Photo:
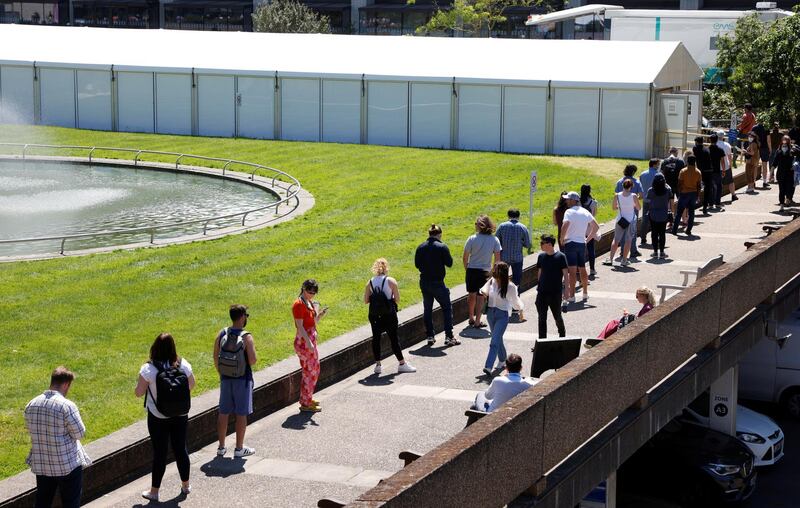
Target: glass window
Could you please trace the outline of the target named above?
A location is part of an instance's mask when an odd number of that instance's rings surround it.
[[[410,11],[403,14],[402,30],[403,34],[415,34],[417,28],[425,24],[429,18],[429,13],[422,11]]]
[[[401,13],[397,11],[375,11],[375,33],[379,35],[401,35],[402,21]]]

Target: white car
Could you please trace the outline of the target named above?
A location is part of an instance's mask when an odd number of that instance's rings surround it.
[[[737,438],[745,444],[755,456],[755,467],[771,465],[776,463],[784,456],[784,433],[774,420],[767,416],[737,404],[736,423],[736,430]],[[709,411],[709,392],[706,391],[688,406],[684,409],[682,421],[706,427],[710,426]]]

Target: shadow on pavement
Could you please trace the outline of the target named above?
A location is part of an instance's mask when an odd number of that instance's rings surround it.
[[[459,333],[459,336],[462,337],[474,339],[482,339],[491,337],[491,334],[487,327],[485,328],[466,328]]]
[[[132,508],[137,508],[153,506],[166,507],[175,507],[180,506],[180,503],[186,500],[188,496],[182,492],[178,492],[180,493],[171,499],[161,499],[157,502],[151,501],[146,502],[148,503],[139,503],[132,505]]]
[[[447,356],[447,355],[443,348],[437,348],[431,347],[426,342],[423,346],[415,350],[409,350],[409,354],[417,356],[436,358],[441,357]]]
[[[314,413],[304,412],[288,416],[281,426],[282,428],[294,430],[303,430],[310,426],[320,426],[313,419]]]
[[[202,465],[199,469],[208,477],[220,477],[225,478],[232,475],[243,473],[247,459],[239,458],[229,458],[216,456],[210,461]]]

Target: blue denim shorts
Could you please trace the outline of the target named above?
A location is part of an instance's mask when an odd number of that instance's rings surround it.
[[[224,414],[234,414],[243,416],[247,416],[253,412],[253,381],[243,377],[241,378],[222,378],[220,385],[219,413]]]
[[[583,267],[586,263],[586,258],[585,254],[586,248],[586,243],[570,242],[566,242],[563,248],[563,252],[567,259],[568,266],[574,266]]]

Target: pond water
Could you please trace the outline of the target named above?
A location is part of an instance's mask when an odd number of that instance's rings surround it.
[[[275,195],[263,189],[235,181],[193,174],[101,165],[93,166],[63,163],[0,161],[0,240],[59,236],[157,226],[156,239],[160,240],[202,232],[202,223],[175,227],[176,223],[233,214],[262,207],[277,201]],[[149,234],[118,233],[89,239],[66,240],[66,251],[126,244],[149,240]],[[60,240],[0,245],[0,256],[50,253],[59,251]],[[213,220],[208,230],[232,226],[242,222],[239,218]],[[270,211],[251,216],[256,220]]]

